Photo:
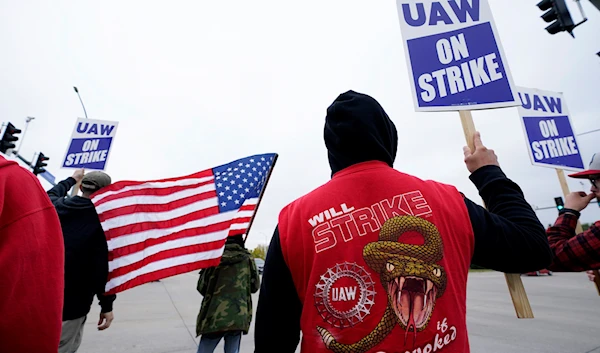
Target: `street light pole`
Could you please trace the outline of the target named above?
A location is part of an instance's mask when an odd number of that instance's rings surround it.
[[[81,97],[79,93],[78,89],[75,85],[73,88],[77,95],[79,99],[85,115],[85,118],[88,119],[87,112]],[[71,197],[73,197],[77,195],[79,191],[81,184],[81,182],[79,182],[75,185],[74,185],[71,191]]]
[[[78,96],[79,99],[81,104],[84,111],[84,112],[86,119],[88,118],[87,113],[87,112],[83,103],[82,99],[80,95],[77,87],[75,86],[74,85],[74,90]]]
[[[35,119],[35,117],[30,117],[29,115],[26,119],[26,126],[25,126],[23,134],[20,141],[19,146],[17,150],[12,153],[16,155],[17,155],[21,148],[27,132],[28,126],[31,121]]]

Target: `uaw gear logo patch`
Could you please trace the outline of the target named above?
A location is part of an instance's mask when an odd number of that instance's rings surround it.
[[[374,283],[369,273],[362,267],[354,263],[344,262],[328,269],[320,278],[320,280],[317,284],[314,296],[316,307],[323,320],[333,326],[341,329],[351,327],[364,320],[365,317],[370,314],[371,307],[374,305],[375,289]]]

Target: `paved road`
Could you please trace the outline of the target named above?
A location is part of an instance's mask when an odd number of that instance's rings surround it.
[[[516,318],[502,273],[489,272],[485,273],[474,273],[469,276],[468,293],[468,327],[473,353],[600,353],[600,298],[592,284],[583,273],[566,274],[560,273],[550,277],[522,277],[536,318],[532,320],[520,320]],[[95,303],[86,323],[81,353],[94,353],[122,352],[131,353],[196,353],[195,322],[201,299],[195,289],[197,274],[185,274],[155,283],[150,283],[120,294],[115,305],[116,320],[108,331],[98,332],[96,326],[99,309]],[[242,339],[242,353],[254,352],[252,331]],[[223,352],[222,343],[215,352]]]

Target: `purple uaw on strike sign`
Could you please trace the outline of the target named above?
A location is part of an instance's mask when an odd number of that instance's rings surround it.
[[[575,134],[572,128],[566,103],[561,93],[518,87],[518,93],[522,104],[518,107],[526,137],[531,160],[534,165],[554,168],[580,170],[585,168],[579,149]]]
[[[508,65],[499,40],[487,0],[396,0],[410,77],[416,111],[448,111],[485,109],[515,106],[519,103]]]
[[[116,134],[118,123],[111,121],[96,120],[79,118],[76,123],[66,155],[63,162],[63,168],[82,168],[96,170],[105,170],[112,143]]]

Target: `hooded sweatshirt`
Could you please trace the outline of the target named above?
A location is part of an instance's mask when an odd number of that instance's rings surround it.
[[[65,321],[80,318],[88,314],[95,294],[98,298],[103,313],[112,311],[112,305],[117,295],[104,295],[106,282],[108,277],[108,249],[106,239],[93,203],[90,199],[77,196],[66,198],[69,189],[75,185],[76,181],[72,177],[60,182],[48,192],[58,214],[63,233],[65,253],[65,278],[63,320]]]
[[[61,321],[63,303],[64,269],[64,250],[60,225],[56,212],[37,179],[34,175],[17,164],[0,156],[0,352],[23,353],[37,352],[42,353],[56,353],[61,333]]]
[[[281,212],[266,258],[255,326],[255,352],[294,352],[302,335],[302,352],[397,352],[436,351],[452,353],[468,353],[469,347],[466,326],[466,281],[470,263],[505,272],[525,272],[546,267],[551,262],[551,253],[542,226],[517,185],[508,179],[497,165],[482,167],[469,176],[492,213],[468,200],[452,186],[421,179],[392,169],[397,149],[397,133],[393,123],[376,100],[366,95],[350,91],[339,96],[328,109],[324,133],[332,174],[330,181],[286,206]],[[273,349],[273,337],[277,337],[277,350]]]

